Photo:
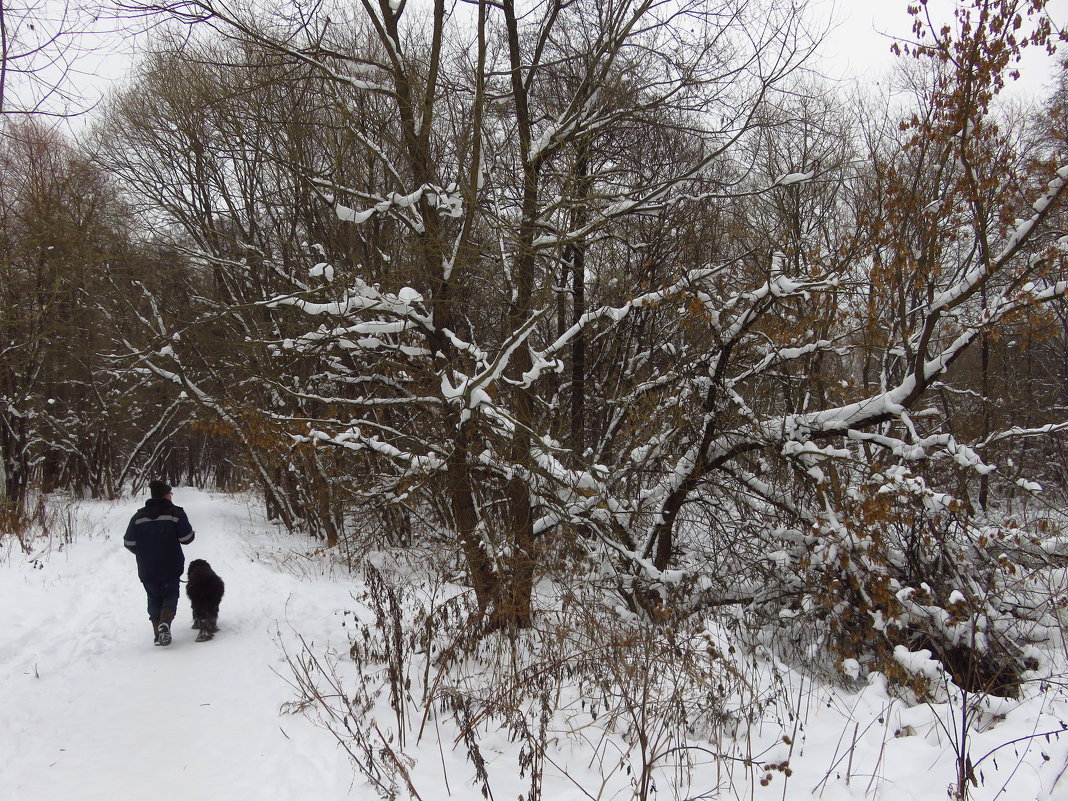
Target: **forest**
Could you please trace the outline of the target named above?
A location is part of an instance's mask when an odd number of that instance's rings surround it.
[[[19,542],[55,495],[107,500],[142,491],[149,480],[255,495],[284,530],[308,534],[370,581],[384,638],[353,642],[352,660],[390,665],[392,708],[404,717],[400,639],[413,629],[442,675],[493,643],[512,642],[511,669],[538,679],[507,691],[550,711],[545,681],[597,681],[590,652],[632,667],[620,644],[640,642],[644,659],[675,665],[687,687],[730,659],[707,639],[711,620],[736,641],[828,681],[857,682],[877,671],[914,700],[954,692],[1017,696],[1037,668],[1034,644],[1063,641],[1068,589],[1050,571],[1068,566],[1068,102],[1062,30],[1045,0],[967,0],[942,24],[920,2],[900,4],[913,21],[913,39],[899,42],[891,91],[835,86],[810,66],[821,39],[800,4],[783,0],[394,0],[258,2],[125,0],[120,16],[149,30],[137,65],[76,139],[0,92],[0,529]],[[365,558],[372,552],[411,553],[452,590],[416,611]],[[1005,97],[1026,52],[1037,50],[1059,63],[1057,82],[1038,103]],[[384,798],[405,768],[356,738]],[[713,698],[662,714],[680,727],[726,714]],[[450,696],[450,709],[475,718],[500,714],[501,694],[481,709]],[[925,652],[945,670],[941,683],[907,656]],[[302,662],[309,702],[332,703]],[[967,798],[972,764],[961,758],[957,794]],[[634,797],[650,798],[652,770],[638,775]],[[19,43],[4,33],[5,65]]]

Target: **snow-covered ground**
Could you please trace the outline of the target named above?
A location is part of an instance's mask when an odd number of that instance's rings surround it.
[[[76,511],[78,535],[72,544],[40,543],[41,551],[26,556],[8,539],[0,556],[0,799],[23,801],[225,800],[239,798],[334,801],[377,797],[328,731],[280,708],[296,699],[285,651],[298,655],[302,638],[318,656],[333,651],[343,681],[355,691],[356,672],[346,660],[352,612],[366,622],[370,613],[358,605],[363,582],[332,567],[313,542],[280,533],[238,500],[179,487],[174,500],[186,508],[198,536],[185,555],[209,560],[228,583],[217,638],[196,644],[184,597],[170,648],[153,647],[133,558],[120,544],[126,523],[138,502],[81,504]],[[955,713],[951,704],[908,706],[890,697],[880,679],[855,694],[813,683],[782,667],[766,686],[749,688],[754,696],[780,696],[759,718],[693,753],[696,766],[686,788],[673,783],[671,772],[658,773],[655,798],[792,799],[942,801],[954,779]],[[1068,800],[1068,736],[1054,734],[1068,718],[1062,687],[1035,679],[1018,702],[996,699],[979,714],[969,747],[979,784],[970,795],[974,799]],[[571,731],[551,723],[543,793],[556,801],[633,798],[635,755],[582,712],[581,699],[568,699],[564,690],[556,700],[573,711]],[[454,727],[435,717],[420,740],[409,730],[401,757],[421,799],[472,801],[483,798]],[[520,745],[500,732],[479,732],[493,797],[509,801],[530,784],[518,771]],[[384,692],[375,702],[377,725],[386,735],[397,720]],[[711,758],[710,751],[752,757],[752,764]],[[353,724],[369,733],[373,721],[361,718]],[[755,670],[745,681],[774,673]]]
[[[198,536],[185,550],[187,559],[207,558],[227,583],[216,640],[196,644],[187,601],[183,596],[171,647],[154,647],[133,556],[121,546],[125,527],[138,502],[82,505],[82,532],[71,546],[53,545],[39,561],[4,549],[0,572],[0,797],[23,801],[117,801],[255,798],[260,801],[314,798],[325,801],[350,797],[351,774],[332,737],[300,716],[279,716],[279,706],[291,698],[278,638],[293,640],[292,620],[309,639],[338,628],[333,612],[351,604],[347,583],[280,568],[279,559],[297,560],[301,543],[273,531],[241,505],[180,487],[174,501],[185,508]]]

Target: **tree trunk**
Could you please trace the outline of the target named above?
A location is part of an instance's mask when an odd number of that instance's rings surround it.
[[[586,335],[583,327],[572,341],[571,397],[571,420],[569,446],[576,455],[581,456],[585,449],[586,410]],[[572,277],[572,323],[577,324],[586,311],[585,278],[586,243],[582,240],[568,244],[566,259],[570,265]],[[582,149],[576,161],[576,196],[572,219],[572,230],[580,230],[585,226],[588,216],[588,203],[592,182],[589,173],[588,154]]]
[[[498,581],[489,555],[484,547],[478,532],[479,521],[475,503],[468,459],[468,447],[464,430],[458,429],[457,441],[448,461],[446,480],[455,531],[469,571],[471,583],[474,590],[479,614],[486,614],[497,595]]]

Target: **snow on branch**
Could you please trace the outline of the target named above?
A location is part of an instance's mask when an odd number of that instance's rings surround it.
[[[767,436],[781,431],[790,436],[801,434],[843,432],[901,416],[906,410],[971,344],[979,335],[982,325],[964,330],[937,355],[923,361],[896,386],[880,394],[852,403],[820,411],[788,416],[765,421],[760,427]],[[1020,309],[1037,302],[1046,302],[1068,294],[1068,281],[1062,281],[1042,289],[1033,289],[1012,297],[1001,297],[991,310],[984,312],[984,325],[990,325]]]
[[[415,453],[409,450],[403,450],[388,442],[383,441],[377,434],[368,434],[363,431],[363,426],[374,426],[386,431],[393,440],[399,436],[399,432],[365,420],[359,425],[354,425],[338,433],[331,433],[311,427],[306,435],[291,434],[290,439],[295,443],[325,444],[353,451],[370,451],[394,461],[402,462],[407,466],[406,475],[435,473],[444,469],[447,461],[440,456],[427,444],[425,454]]]
[[[907,461],[915,461],[926,457],[926,450],[920,445],[908,443],[900,438],[890,436],[886,434],[848,429],[846,435],[849,439],[860,442],[868,442],[884,448],[900,459]]]
[[[821,435],[842,434],[854,440],[867,440],[888,448],[904,458],[923,458],[931,448],[940,448],[961,465],[987,474],[995,468],[985,464],[974,450],[945,434],[921,439],[911,444],[883,436],[864,433],[859,430],[892,419],[906,420],[908,408],[963,353],[979,334],[981,326],[964,330],[937,355],[924,361],[895,386],[879,394],[855,402],[817,411],[759,420],[748,435],[721,436],[709,444],[706,461],[711,464],[728,459],[736,452],[770,441],[784,439],[802,442]],[[1068,282],[1062,281],[1040,289],[1029,286],[1014,297],[1002,297],[984,314],[984,325],[988,325],[1034,302],[1045,302],[1068,294]],[[1043,429],[1009,431],[989,438],[982,446],[1008,436],[1036,436],[1068,428],[1068,423]]]
[[[294,390],[276,383],[271,382],[277,389],[297,399],[335,406],[350,406],[360,408],[378,408],[418,406],[440,406],[442,402],[441,398],[433,396],[374,397],[362,395],[353,398],[323,395],[316,393]],[[338,381],[338,377],[332,377],[334,381]]]
[[[807,182],[813,179],[816,173],[813,171],[808,172],[796,172],[783,175],[778,177],[769,187],[769,189],[779,186],[787,186]]]
[[[738,292],[718,303],[710,296],[698,292],[697,297],[703,302],[710,315],[713,325],[720,329],[720,335],[724,341],[733,342],[753,325],[770,306],[764,301],[798,297],[807,298],[810,292],[832,286],[833,280],[818,279],[799,281],[783,274],[782,266],[786,259],[783,253],[777,252],[772,257],[769,280],[756,289]],[[746,304],[745,311],[740,314],[731,325],[724,327],[719,324],[725,313]]]
[[[794,347],[786,347],[775,350],[765,355],[759,362],[733,378],[727,380],[726,385],[732,387],[762,372],[772,365],[799,359],[805,356],[821,350],[826,350],[834,347],[831,340],[821,340]]]
[[[455,184],[446,189],[429,184],[424,184],[412,192],[404,195],[394,192],[384,197],[372,206],[359,212],[335,201],[335,213],[339,220],[360,224],[365,222],[376,214],[385,214],[396,209],[406,210],[415,208],[420,201],[424,201],[445,215],[458,218],[463,215],[463,200]],[[421,223],[414,223],[417,230],[422,231]]]
[[[1068,165],[1058,170],[1057,177],[1048,184],[1046,194],[1034,203],[1035,214],[1029,218],[1019,222],[999,252],[988,262],[981,260],[958,281],[935,296],[926,308],[928,314],[950,309],[958,305],[971,295],[992,271],[997,270],[1013,257],[1027,240],[1032,232],[1053,207],[1053,202],[1068,188]]]
[[[619,323],[632,309],[655,306],[668,299],[688,291],[693,291],[703,283],[725,270],[730,265],[724,264],[711,268],[704,268],[692,271],[676,283],[658,290],[637,296],[620,307],[603,306],[585,313],[568,329],[544,350],[533,354],[535,366],[525,379],[528,383],[538,377],[542,371],[555,364],[555,359],[550,358],[562,351],[579,333],[593,322],[604,319]]]
[[[756,475],[746,470],[741,465],[735,464],[725,468],[723,472],[735,479],[741,485],[759,498],[776,507],[787,511],[792,515],[807,522],[811,525],[816,523],[818,518],[808,510],[796,503],[794,498],[788,493],[776,488]]]
[[[378,287],[369,285],[361,279],[355,278],[352,286],[346,288],[344,300],[326,303],[314,302],[290,295],[273,298],[265,303],[270,308],[277,308],[283,306],[292,306],[312,316],[319,315],[346,316],[359,312],[371,311],[388,313],[414,322],[426,329],[432,328],[430,316],[419,312],[416,306],[422,303],[423,298],[416,290],[406,287],[395,294],[382,292]]]
[[[1030,428],[1026,428],[1015,426],[1007,430],[993,434],[975,446],[978,448],[982,448],[1002,440],[1013,438],[1024,438],[1044,436],[1068,431],[1068,422],[1061,422]]]

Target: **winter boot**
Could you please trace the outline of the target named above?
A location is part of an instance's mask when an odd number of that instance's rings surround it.
[[[158,628],[159,624],[159,619],[151,619],[150,621],[152,625],[154,645],[160,645]]]
[[[162,646],[167,646],[171,644],[172,640],[170,625],[175,615],[175,610],[167,608],[162,610],[159,624],[157,629],[158,639],[158,644]]]

